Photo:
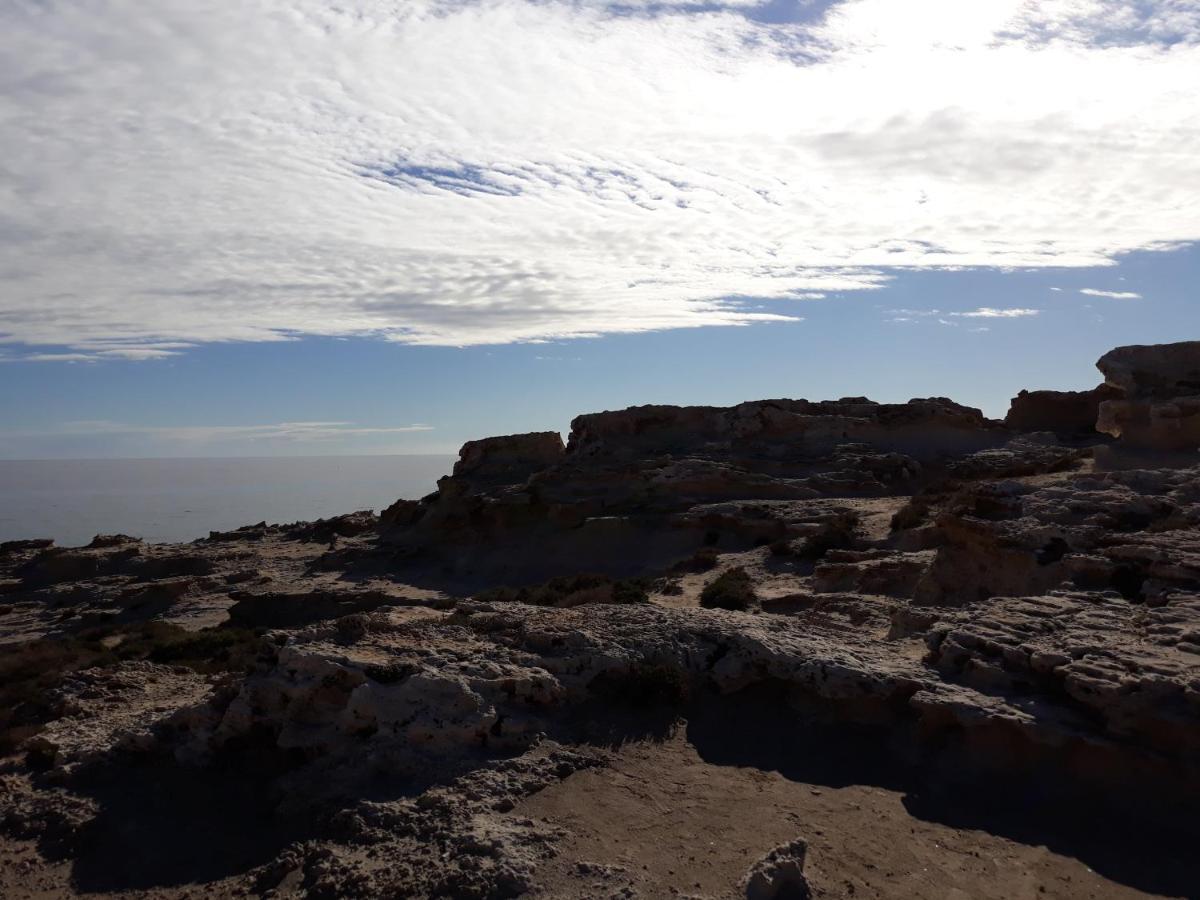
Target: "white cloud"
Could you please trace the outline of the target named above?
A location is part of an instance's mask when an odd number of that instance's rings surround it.
[[[1079,293],[1090,296],[1100,297],[1114,299],[1142,299],[1142,294],[1135,292],[1116,292],[1088,288],[1090,289],[1081,289]]]
[[[898,308],[896,309],[889,309],[884,311],[888,321],[900,323],[910,323],[915,322],[940,315],[939,309],[920,309]]]
[[[0,342],[55,347],[37,358],[160,358],[200,342],[372,334],[410,343],[464,345],[694,326],[780,321],[791,313],[752,310],[744,298],[794,299],[882,286],[891,267],[1103,266],[1125,251],[1168,247],[1200,239],[1200,111],[1192,87],[1200,76],[1200,13],[1192,0],[1132,4],[1105,0],[844,0],[815,22],[770,25],[747,0],[700,12],[686,3],[624,2],[620,15],[591,0],[279,0],[135,2],[131,0],[13,0],[0,13]]]
[[[905,323],[932,320],[944,326],[957,326],[959,323],[950,320],[945,316],[965,318],[1015,318],[1037,316],[1040,311],[1036,309],[980,307],[972,311],[944,313],[938,309],[909,309],[905,308],[885,310],[889,321]],[[969,329],[973,331],[988,331],[986,327]]]
[[[968,318],[1011,318],[1030,317],[1038,315],[1040,311],[1036,309],[1016,308],[1002,308],[980,307],[973,311],[952,313],[949,315]]]

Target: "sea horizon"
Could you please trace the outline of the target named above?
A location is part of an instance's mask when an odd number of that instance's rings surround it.
[[[183,542],[260,521],[276,523],[308,521],[363,509],[380,510],[400,498],[416,499],[436,489],[436,479],[449,472],[455,458],[449,454],[359,454],[290,456],[131,457],[0,460],[0,541],[52,537],[61,546],[85,545],[95,534],[126,533],[153,543]]]

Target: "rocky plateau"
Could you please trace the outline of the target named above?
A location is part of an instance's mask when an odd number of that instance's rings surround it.
[[[177,546],[106,534],[79,548],[39,538],[0,544],[0,897],[182,897],[744,898],[1200,897],[1200,342],[1116,348],[1097,362],[1104,382],[1090,392],[1021,391],[1003,422],[940,396],[889,405],[864,399],[755,401],[727,407],[648,406],[577,416],[566,439],[551,431],[472,440],[430,496],[309,523],[252,525]]]

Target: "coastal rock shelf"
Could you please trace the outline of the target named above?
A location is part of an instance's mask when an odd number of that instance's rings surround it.
[[[1022,391],[1003,423],[941,397],[907,402],[764,400],[726,408],[650,406],[577,416],[566,439],[550,431],[470,441],[431,496],[311,523],[253,525],[181,546],[106,534],[77,549],[34,538],[0,545],[0,895],[8,896],[541,897],[823,897],[1194,896],[1200,873],[1192,844],[1200,792],[1200,343],[1114,349],[1098,362],[1105,383],[1089,392]]]

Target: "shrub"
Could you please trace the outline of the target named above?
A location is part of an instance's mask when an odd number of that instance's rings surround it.
[[[930,503],[925,497],[914,496],[892,516],[890,523],[891,531],[905,530],[919,526],[926,520],[930,510]]]
[[[250,670],[264,648],[261,634],[249,629],[223,626],[192,632],[164,622],[149,622],[115,648],[117,655],[124,659],[147,659],[153,663],[181,665],[206,673]]]
[[[735,567],[726,571],[705,587],[700,596],[700,602],[703,607],[736,610],[746,610],[755,604],[757,600],[753,586],[753,581],[743,567]]]
[[[845,549],[853,546],[856,518],[852,516],[840,515],[828,522],[824,523],[818,532],[806,538],[798,552],[800,556],[809,559],[821,559],[830,549]]]
[[[639,707],[646,707],[662,705],[678,705],[686,702],[689,696],[689,684],[685,672],[677,666],[661,662],[643,662],[633,663],[628,669],[602,673],[591,682],[589,688],[594,695],[605,701]]]
[[[684,591],[682,585],[678,580],[671,578],[663,578],[658,585],[658,591],[662,594],[668,596],[675,596],[682,595]]]
[[[568,607],[590,603],[603,603],[624,604],[648,602],[651,580],[642,578],[616,580],[606,575],[582,574],[554,578],[541,584],[518,588],[500,587],[489,589],[475,594],[474,599],[487,602],[516,602],[540,606]]]
[[[715,547],[706,546],[699,549],[689,558],[673,566],[676,571],[687,571],[704,572],[715,568],[718,563],[719,553]]]

